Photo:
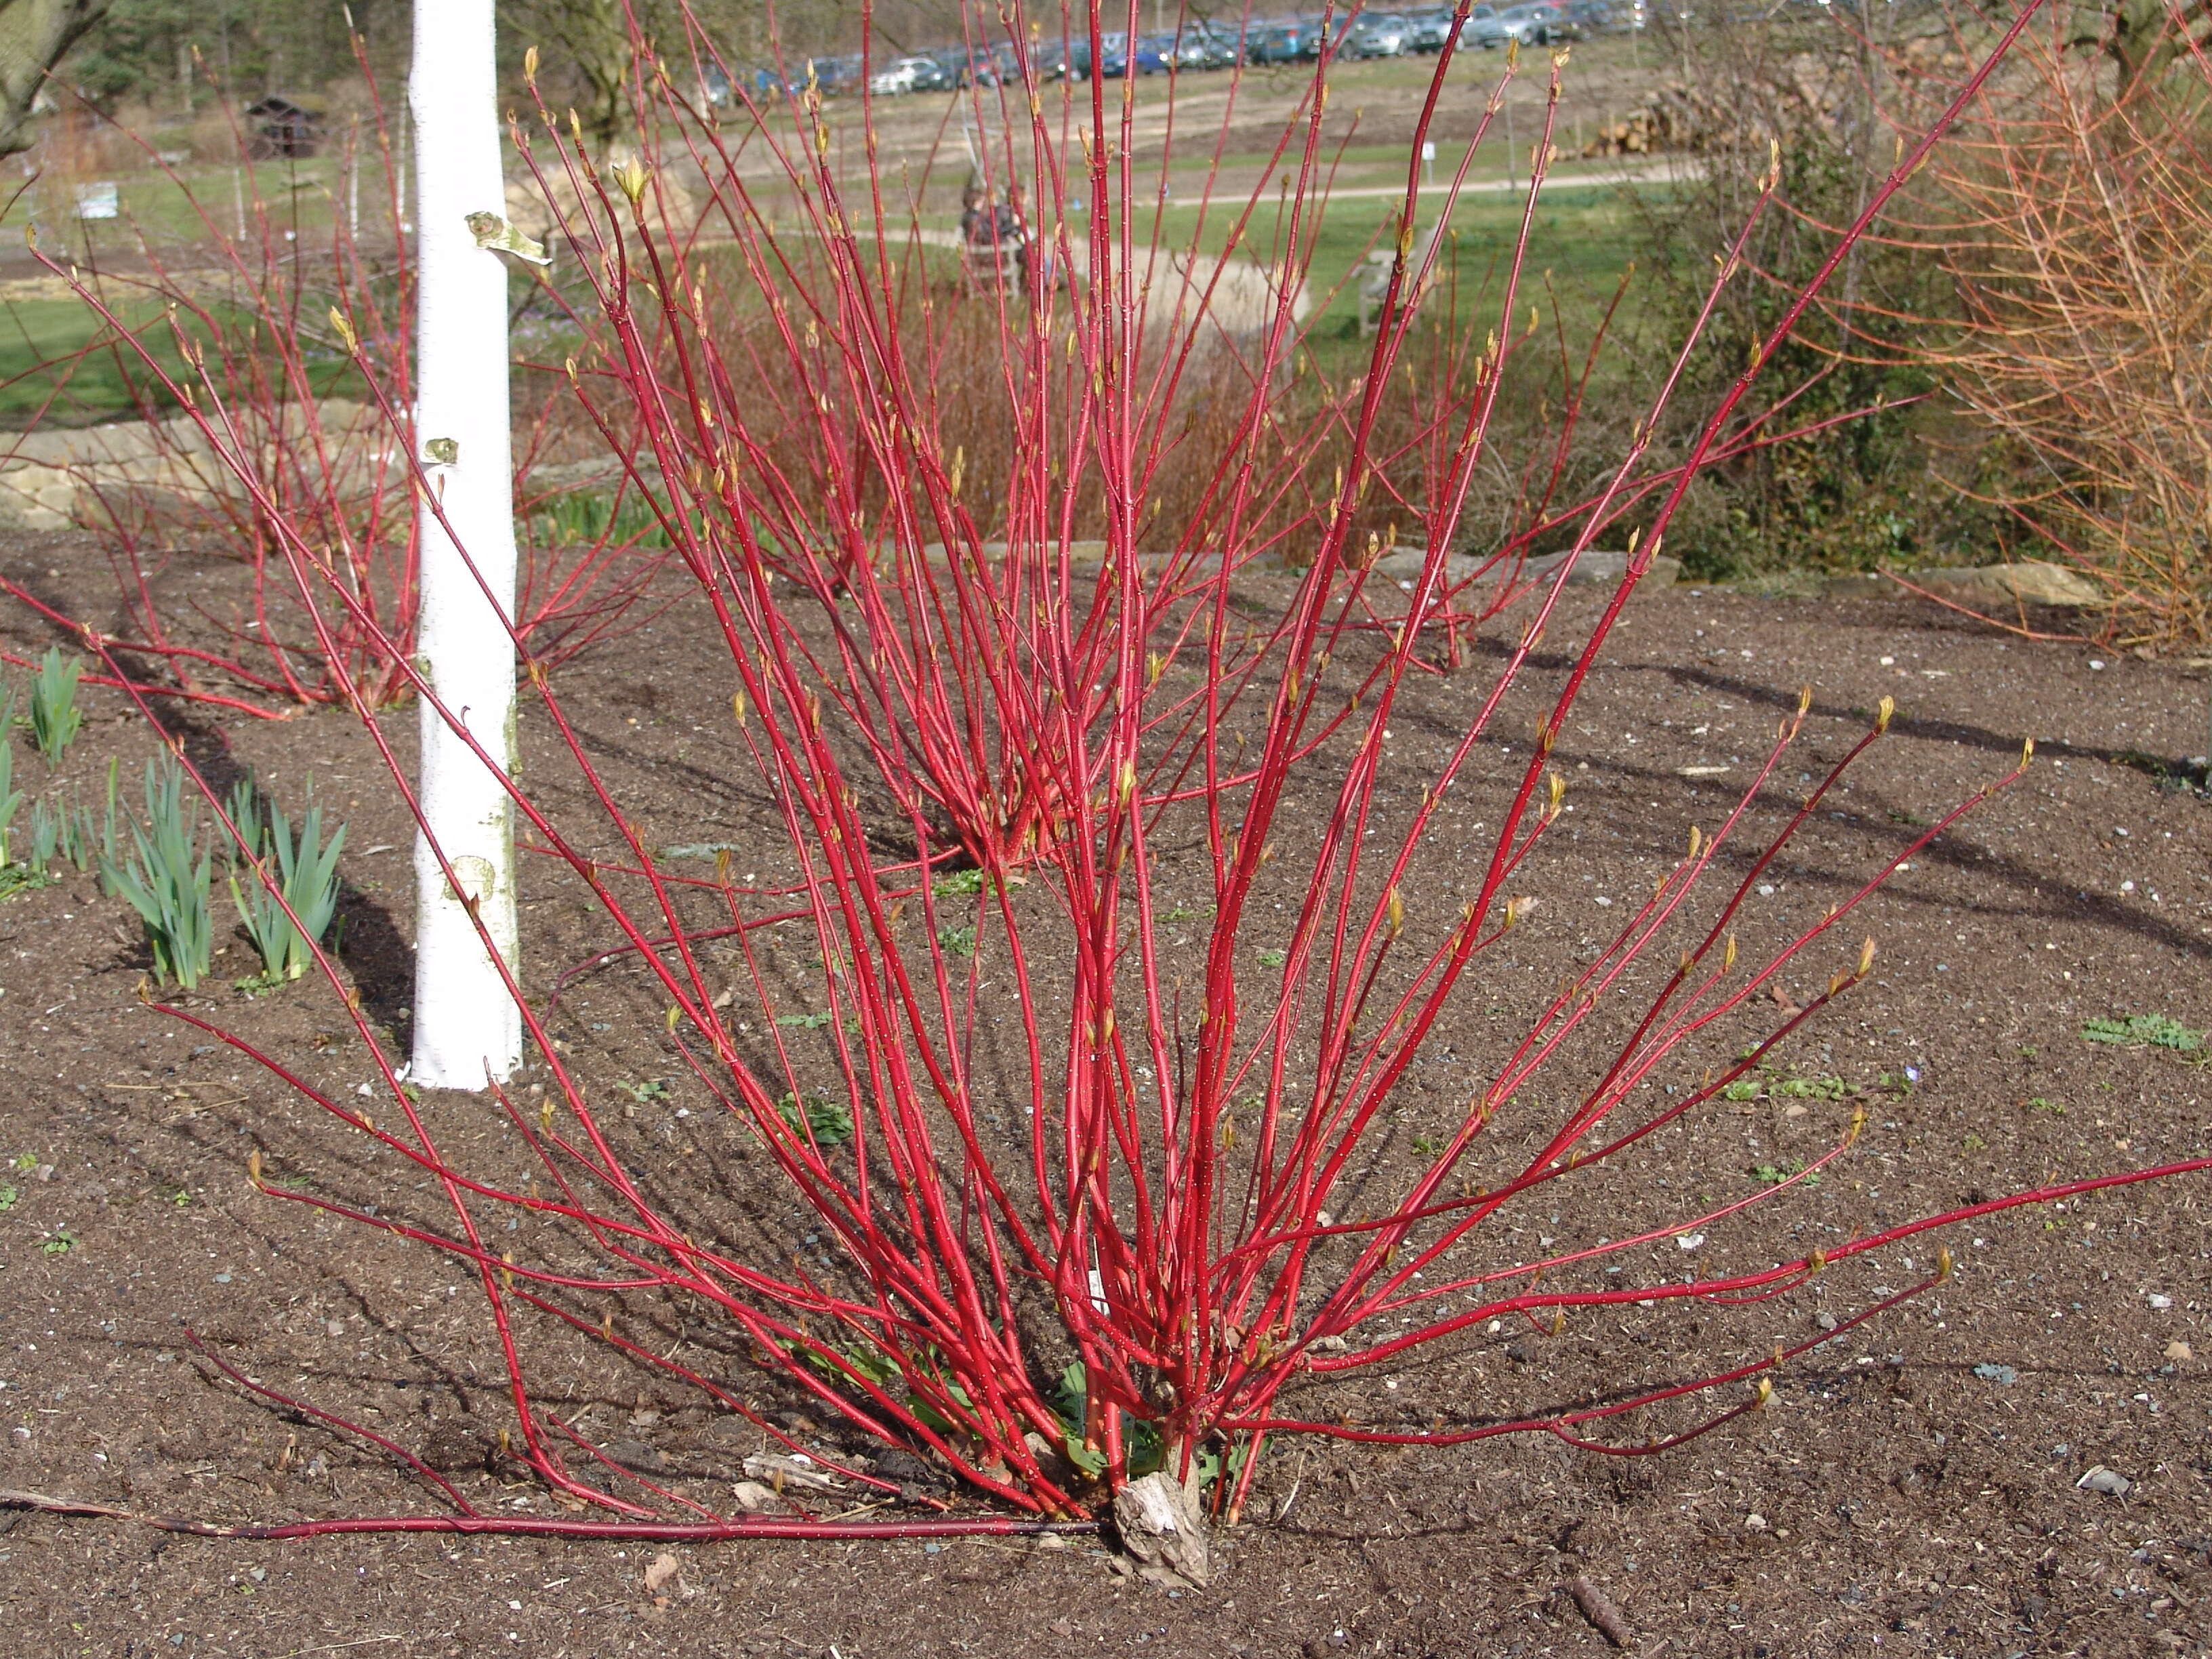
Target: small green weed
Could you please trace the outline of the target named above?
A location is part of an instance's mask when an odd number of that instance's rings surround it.
[[[64,1233],[43,1241],[40,1248],[43,1253],[51,1255],[66,1255],[74,1248],[75,1240]]]
[[[2051,1115],[2063,1117],[2068,1112],[2064,1104],[2042,1097],[2036,1097],[2030,1099],[2026,1103],[2030,1110]]]
[[[630,1095],[638,1103],[647,1103],[667,1098],[671,1092],[668,1085],[662,1079],[650,1079],[641,1083],[618,1082],[616,1086]]]
[[[796,1133],[810,1130],[817,1146],[834,1146],[849,1142],[854,1137],[854,1123],[849,1107],[842,1101],[810,1091],[803,1096],[787,1092],[777,1101],[778,1114]]]
[[[82,727],[82,717],[75,702],[82,665],[75,656],[64,659],[58,646],[48,649],[32,682],[31,722],[34,742],[50,766],[58,762]]]
[[[1287,952],[1281,950],[1267,949],[1258,951],[1258,960],[1264,965],[1273,968],[1280,968],[1287,963]]]
[[[0,1185],[0,1214],[12,1210],[20,1200],[21,1194],[18,1188],[11,1185]]]
[[[919,1421],[941,1434],[955,1431],[957,1426],[928,1400],[910,1391],[898,1364],[881,1351],[858,1342],[835,1345],[835,1352],[844,1366],[819,1351],[807,1354],[807,1364],[832,1385],[848,1385],[854,1374],[888,1395],[904,1396],[907,1406]],[[973,1411],[973,1401],[959,1383],[950,1376],[942,1351],[926,1344],[915,1357],[915,1367],[928,1375],[941,1395],[964,1413]]]
[[[1978,1132],[1969,1131],[1964,1138],[1962,1144],[1963,1151],[1974,1152],[1986,1149],[1989,1144]]]
[[[1179,905],[1171,906],[1162,914],[1162,919],[1168,921],[1177,921],[1209,917],[1215,914],[1215,907],[1211,904],[1194,907]]]
[[[1105,1470],[1105,1455],[1084,1445],[1084,1429],[1088,1418],[1087,1379],[1081,1362],[1073,1362],[1063,1370],[1054,1391],[1056,1412],[1061,1420],[1063,1449],[1071,1463],[1087,1476],[1097,1480]],[[1166,1448],[1158,1425],[1121,1412],[1120,1424],[1129,1474],[1135,1478],[1164,1467]],[[1191,1465],[1201,1487],[1210,1487],[1224,1472],[1220,1453],[1210,1447],[1193,1450]],[[1231,1451],[1226,1470],[1233,1480],[1241,1471],[1244,1452],[1240,1447]]]
[[[1723,1098],[1734,1102],[1743,1102],[1757,1098],[1761,1091],[1762,1085],[1755,1076],[1747,1076],[1726,1085],[1721,1091]]]
[[[58,878],[33,871],[27,864],[0,866],[0,900],[10,897],[19,893],[33,890],[56,884]]]
[[[157,975],[191,990],[208,972],[212,958],[213,931],[209,900],[210,855],[198,848],[198,816],[196,805],[188,810],[184,801],[182,770],[175,761],[166,756],[148,763],[144,783],[149,825],[131,824],[136,854],[128,864],[102,859],[102,878],[110,891],[127,900],[142,917]]]
[[[2086,1040],[2114,1045],[2160,1047],[2182,1052],[2195,1052],[2204,1046],[2205,1032],[2188,1027],[2162,1012],[2112,1018],[2092,1018],[2082,1025],[2080,1035]]]
[[[827,1012],[777,1016],[774,1023],[779,1026],[809,1030],[820,1029],[831,1024],[836,1016]]]
[[[1808,1187],[1819,1185],[1821,1174],[1817,1170],[1808,1175],[1804,1174],[1806,1165],[1803,1158],[1794,1158],[1780,1164],[1763,1164],[1753,1166],[1751,1172],[1754,1178],[1767,1185],[1778,1185],[1801,1176],[1804,1176],[1800,1184]]]
[[[1846,1098],[1850,1092],[1849,1086],[1841,1077],[1827,1076],[1813,1078],[1792,1077],[1782,1079],[1773,1085],[1771,1094],[1780,1097],[1838,1100]]]
[[[965,957],[974,955],[977,943],[977,931],[974,926],[948,927],[939,928],[936,937],[939,945],[949,954]]]
[[[12,1162],[12,1167],[19,1171],[31,1171],[38,1166],[39,1159],[35,1153],[25,1152],[16,1156]]]
[[[981,868],[970,868],[955,872],[938,878],[932,884],[932,894],[938,898],[981,895],[983,890],[984,872]]]

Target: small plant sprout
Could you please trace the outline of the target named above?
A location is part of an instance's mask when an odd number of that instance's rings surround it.
[[[226,806],[236,839],[230,855],[234,862],[257,860],[270,850],[270,830],[264,794],[250,771],[234,782]]]
[[[65,817],[41,799],[33,802],[29,822],[30,836],[30,854],[26,862],[30,873],[34,877],[46,875],[59,848]]]
[[[75,656],[65,659],[58,646],[47,650],[33,679],[30,715],[34,742],[50,766],[58,763],[82,726],[82,716],[76,706],[76,694],[82,665]]]
[[[209,897],[210,855],[199,848],[199,819],[197,801],[188,808],[184,799],[182,769],[166,755],[148,763],[144,780],[148,824],[130,824],[136,854],[126,861],[103,859],[102,878],[109,890],[129,902],[142,918],[157,977],[191,990],[207,973],[213,957],[213,931]]]
[[[243,786],[254,834],[265,842],[265,852],[243,842],[247,827],[234,811],[233,822],[240,832],[240,867],[229,877],[234,903],[263,964],[259,984],[270,987],[300,977],[313,958],[310,943],[320,944],[336,918],[339,892],[337,862],[347,833],[340,824],[324,843],[322,807],[308,805],[295,835],[285,814],[274,803],[257,799],[258,793]]]
[[[14,696],[12,688],[3,701],[0,699],[0,870],[3,870],[10,864],[9,827],[23,798],[14,787],[13,773],[15,756],[9,733],[12,730]]]

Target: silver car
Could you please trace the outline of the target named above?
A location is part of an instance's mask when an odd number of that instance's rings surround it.
[[[1523,46],[1536,46],[1577,38],[1579,33],[1561,6],[1542,3],[1514,5],[1497,13],[1495,21],[1498,27]]]
[[[1461,27],[1458,44],[1461,50],[1477,48],[1487,50],[1499,47],[1510,35],[1500,21],[1497,9],[1488,4],[1477,4],[1472,8],[1468,16]]]

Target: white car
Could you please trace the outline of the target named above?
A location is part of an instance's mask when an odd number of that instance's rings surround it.
[[[930,60],[915,56],[896,60],[875,72],[870,79],[870,92],[880,95],[900,94],[914,92],[923,77],[934,70],[935,66]]]

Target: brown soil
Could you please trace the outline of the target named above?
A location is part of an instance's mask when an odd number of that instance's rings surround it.
[[[1789,1366],[1771,1408],[1664,1456],[1612,1460],[1535,1439],[1403,1451],[1302,1443],[1273,1455],[1248,1525],[1222,1536],[1214,1586],[1179,1595],[1124,1579],[1091,1543],[737,1544],[684,1550],[657,1597],[641,1581],[652,1549],[419,1535],[262,1544],[173,1536],[125,1522],[0,1510],[0,1648],[22,1655],[940,1654],[1597,1654],[1607,1643],[1562,1588],[1579,1575],[1612,1600],[1645,1655],[2187,1655],[2212,1646],[2205,1185],[2200,1178],[2007,1213],[1955,1231],[1954,1282]],[[2204,1155],[2209,1083],[2193,1055],[2083,1042],[2085,1018],[2152,1012],[2212,1024],[2212,815],[2129,761],[2201,747],[2206,685],[2173,668],[2069,647],[2032,648],[1886,602],[1801,604],[1680,589],[1639,598],[1559,748],[1578,809],[1546,853],[1530,941],[1495,981],[1498,1035],[1601,926],[1595,899],[1632,894],[1723,801],[1808,678],[1817,687],[1808,751],[1832,759],[1885,692],[1905,711],[1832,816],[1771,877],[1771,921],[1807,922],[1928,817],[2008,769],[2023,733],[2040,740],[2037,769],[1924,855],[1870,907],[1878,973],[1784,1056],[1802,1078],[1840,1076],[1874,1115],[1862,1146],[1764,1236],[1737,1243],[1747,1263],[2043,1181]],[[428,1495],[358,1443],[281,1415],[193,1361],[184,1322],[246,1372],[427,1449],[480,1504],[551,1514],[544,1492],[488,1455],[504,1409],[488,1332],[446,1261],[251,1190],[248,1149],[355,1200],[404,1208],[410,1193],[325,1118],[135,996],[145,963],[124,909],[82,877],[0,904],[0,1146],[16,1197],[0,1219],[0,1303],[7,1311],[0,1486],[221,1520],[431,1511]],[[1825,1276],[1805,1297],[1697,1324],[1577,1320],[1552,1340],[1507,1331],[1304,1404],[1464,1418],[1587,1398],[1625,1378],[1686,1375],[1808,1334],[1928,1267],[1928,1238]],[[667,623],[567,672],[565,696],[658,841],[737,841],[764,833],[763,804],[722,760],[722,690]],[[346,963],[380,1030],[393,1030],[407,1006],[408,839],[361,733],[340,714],[273,722],[180,720],[204,764],[251,763],[289,799],[309,771],[351,823]],[[759,1437],[653,1380],[541,1340],[547,1385],[592,1403],[596,1438],[633,1440],[676,1486],[721,1492]],[[1838,1106],[1771,1092],[1723,1109],[1716,1133],[1655,1152],[1643,1174],[1694,1190],[1822,1150]],[[198,1007],[345,1091],[372,1075],[351,1028],[307,986],[251,1000],[224,988],[251,966],[236,941]],[[597,1087],[672,1071],[647,988],[620,969],[580,985],[560,1028]],[[55,781],[90,796],[119,754],[130,799],[150,734],[114,696],[88,693],[89,723]],[[540,980],[605,940],[569,888],[533,861],[527,923]],[[1475,675],[1420,682],[1395,723],[1413,760],[1462,720]],[[1618,1197],[1564,1193],[1556,1220],[1564,1237],[1619,1227]],[[0,562],[51,584],[70,546],[18,543]],[[643,1305],[623,1316],[710,1352],[714,1337]],[[2076,1486],[2100,1463],[2134,1483],[2124,1499]],[[433,1108],[459,1133],[484,1107],[449,1099]],[[51,787],[19,743],[19,782]]]

